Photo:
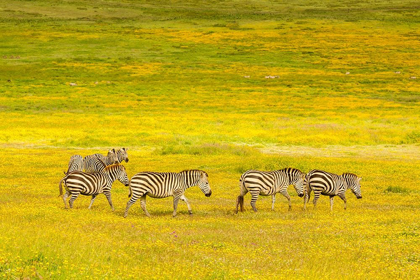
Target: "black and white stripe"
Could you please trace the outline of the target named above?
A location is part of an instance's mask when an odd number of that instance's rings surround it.
[[[267,172],[255,170],[250,170],[243,173],[240,179],[240,194],[237,199],[236,208],[236,212],[237,214],[239,205],[243,212],[244,197],[249,191],[251,195],[251,205],[254,211],[257,212],[256,202],[259,195],[265,196],[272,195],[272,210],[274,210],[275,196],[279,192],[288,199],[289,205],[289,211],[291,208],[291,201],[287,189],[289,185],[294,185],[296,191],[300,198],[303,196],[303,185],[305,174],[298,169],[292,168],[285,168],[281,170]]]
[[[84,168],[83,161],[83,157],[79,155],[73,155],[70,159],[68,166],[68,168],[67,172],[64,173],[67,174],[74,171],[83,171],[83,166]]]
[[[198,186],[207,197],[211,196],[211,191],[208,180],[208,175],[206,172],[199,170],[187,170],[177,173],[139,172],[130,179],[130,193],[131,199],[128,201],[124,217],[127,217],[129,208],[140,198],[140,203],[143,210],[147,216],[151,217],[146,208],[146,195],[155,198],[163,198],[173,196],[173,208],[174,206],[173,216],[176,216],[177,206],[180,199],[186,203],[190,214],[192,214],[192,210],[188,201],[184,194],[186,189],[193,186]]]
[[[129,186],[129,180],[124,166],[122,165],[117,164],[108,166],[101,173],[88,173],[77,171],[67,174],[63,179],[64,185],[66,192],[63,197],[65,208],[67,208],[66,200],[68,196],[71,196],[69,203],[71,209],[74,201],[79,195],[79,194],[92,196],[91,202],[88,209],[90,209],[97,195],[102,193],[106,196],[113,211],[114,209],[111,198],[111,191],[112,185],[115,180],[118,180],[126,186]],[[60,195],[64,194],[63,193],[61,181],[59,185]]]
[[[362,178],[361,178],[354,174],[350,173],[344,173],[341,175],[331,173],[320,170],[311,170],[307,175],[305,179],[305,190],[304,209],[306,209],[306,203],[309,201],[311,192],[312,190],[314,193],[314,209],[316,206],[317,201],[321,194],[325,195],[330,197],[330,205],[331,211],[333,208],[333,200],[334,196],[339,196],[344,202],[344,209],[346,209],[346,200],[345,193],[347,189],[351,189],[358,199],[362,198],[360,182]]]
[[[117,154],[114,149],[110,149],[106,157],[101,154],[88,155],[83,159],[83,163],[85,171],[85,172],[90,173],[100,172],[104,169],[104,165],[106,166],[119,163],[118,159]]]
[[[129,161],[127,151],[129,149],[124,148],[120,148],[122,149],[117,150],[117,154],[118,162],[121,163],[123,161],[127,162]]]

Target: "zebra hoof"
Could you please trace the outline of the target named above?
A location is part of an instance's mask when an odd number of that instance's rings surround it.
[[[193,215],[193,212],[191,211],[189,211],[189,215]]]

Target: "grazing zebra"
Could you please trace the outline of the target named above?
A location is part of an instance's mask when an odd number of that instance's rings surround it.
[[[68,166],[68,168],[67,172],[64,173],[67,174],[74,171],[83,171],[83,157],[79,155],[73,155],[70,159]]]
[[[189,214],[192,214],[191,207],[184,193],[187,188],[198,185],[201,190],[207,197],[211,196],[212,192],[209,185],[208,179],[208,175],[206,172],[199,170],[187,170],[177,173],[139,172],[130,179],[130,193],[128,196],[132,198],[128,201],[124,217],[127,217],[129,208],[140,198],[141,207],[147,216],[151,217],[146,208],[146,195],[155,198],[163,198],[173,196],[173,209],[174,207],[173,215],[175,218],[179,199],[180,199],[186,203],[188,208]]]
[[[289,205],[289,211],[291,208],[291,201],[287,189],[289,185],[294,185],[296,191],[300,198],[303,196],[303,185],[305,173],[295,168],[283,168],[285,169],[269,172],[253,170],[249,170],[242,174],[240,181],[240,194],[237,199],[236,208],[236,213],[238,213],[238,208],[240,205],[241,213],[244,209],[243,205],[244,203],[244,196],[249,191],[251,195],[251,205],[254,211],[257,212],[256,201],[259,195],[265,196],[272,195],[272,210],[274,210],[275,196],[279,192],[288,199]]]
[[[106,157],[101,154],[99,154],[89,155],[84,158],[83,161],[85,172],[90,173],[100,172],[104,169],[103,163],[106,166],[119,163],[118,160],[117,154],[114,149],[110,149]]]
[[[350,173],[343,173],[342,175],[338,175],[331,173],[319,170],[311,170],[307,175],[305,179],[305,191],[304,208],[306,211],[306,203],[309,201],[311,192],[312,190],[314,193],[314,200],[313,198],[314,209],[318,200],[321,194],[324,195],[330,196],[330,207],[332,212],[333,206],[333,200],[334,196],[339,196],[344,202],[344,209],[346,209],[346,201],[345,192],[349,187],[358,199],[362,199],[360,182],[362,178],[354,174]]]
[[[112,185],[115,180],[118,180],[126,186],[129,186],[129,182],[125,168],[123,165],[115,164],[116,165],[111,165],[104,168],[103,172],[95,173],[92,174],[79,171],[75,171],[66,175],[63,179],[64,185],[66,192],[63,197],[65,208],[67,208],[66,200],[68,196],[72,196],[69,201],[70,208],[72,208],[74,200],[81,194],[84,195],[92,195],[91,203],[88,208],[90,209],[97,195],[102,193],[106,196],[113,212],[114,208],[111,198],[111,191]],[[59,186],[60,195],[63,195],[61,180]]]
[[[128,157],[127,150],[126,148],[122,148],[118,150],[117,153],[118,162],[121,163],[123,161],[127,162],[129,161]]]

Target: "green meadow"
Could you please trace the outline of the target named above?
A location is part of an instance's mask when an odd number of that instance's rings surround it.
[[[0,186],[0,279],[390,279],[419,279],[420,141],[420,7],[416,1],[343,1],[233,1],[157,1],[5,0],[0,3]],[[208,173],[213,195],[207,199],[196,186],[186,192],[194,213],[190,216],[185,204],[180,201],[177,217],[172,218],[172,199],[147,199],[151,219],[144,215],[139,203],[133,204],[127,218],[122,218],[128,198],[128,189],[118,181],[113,185],[112,196],[116,210],[112,212],[104,195],[98,196],[92,209],[88,211],[89,197],[79,196],[73,209],[65,209],[57,188],[72,155],[106,154],[109,148],[127,147],[130,161],[125,164],[129,178],[141,171],[179,172],[185,169],[201,169]],[[331,213],[328,197],[321,197],[316,209],[303,210],[303,201],[290,186],[292,211],[283,196],[277,195],[275,211],[271,211],[271,197],[260,197],[257,202],[258,213],[254,213],[249,205],[250,195],[245,196],[245,213],[234,213],[240,175],[248,169],[275,170],[292,166],[306,172],[319,168],[334,173],[352,172],[363,178],[361,182],[363,199],[358,200],[351,192],[347,192],[348,208],[344,210],[342,201],[337,197]]]

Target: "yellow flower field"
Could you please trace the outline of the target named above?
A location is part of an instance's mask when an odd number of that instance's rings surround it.
[[[6,0],[0,4],[0,279],[420,279],[419,215],[420,211],[420,98],[419,9],[409,1],[328,1],[324,2],[282,1],[110,1]],[[90,211],[90,197],[78,196],[72,209],[65,209],[57,187],[72,155],[106,154],[109,148],[128,147],[129,163],[124,163],[129,177],[141,171],[178,172],[187,169],[199,169],[208,172],[212,195],[206,198],[197,186],[185,191],[195,214],[189,215],[185,203],[179,202],[177,217],[172,218],[172,199],[146,199],[151,218],[146,217],[138,202],[131,207],[128,217],[123,219],[129,190],[117,180],[112,187],[113,213],[104,195],[99,195]],[[337,196],[331,213],[328,197],[321,197],[315,211],[311,201],[307,210],[303,211],[303,201],[290,185],[292,208],[289,212],[287,200],[278,193],[274,211],[271,210],[271,197],[258,197],[256,214],[252,211],[249,194],[245,196],[245,212],[234,214],[241,173],[250,169],[275,170],[294,166],[304,172],[320,169],[339,174],[350,171],[363,178],[361,182],[363,199],[359,200],[348,190],[346,211]]]

